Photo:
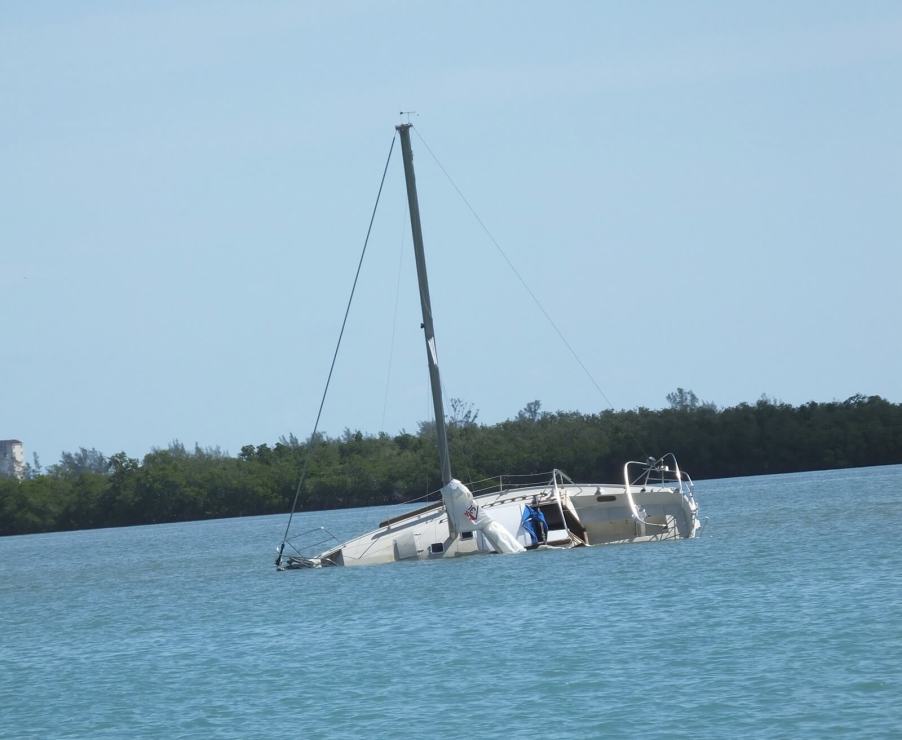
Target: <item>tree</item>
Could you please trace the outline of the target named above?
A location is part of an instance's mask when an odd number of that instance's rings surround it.
[[[538,400],[534,400],[526,404],[527,405],[517,413],[517,420],[523,422],[521,421],[535,422],[543,415],[541,411],[541,402]]]
[[[197,445],[188,450],[178,441],[146,455],[141,464],[121,451],[107,458],[97,450],[81,448],[75,453],[64,453],[58,466],[21,480],[0,478],[0,535],[282,512],[292,503],[301,469],[309,459],[308,475],[299,502],[300,510],[393,503],[420,497],[441,487],[433,424],[423,423],[419,434],[373,435],[349,429],[335,439],[319,432],[312,445],[289,436],[274,444],[245,445],[237,457]],[[673,450],[697,479],[844,467],[902,463],[902,406],[875,396],[854,395],[844,401],[812,402],[796,407],[768,398],[723,409],[701,402],[691,390],[679,388],[667,396],[670,407],[659,411],[645,408],[589,414],[574,412],[544,412],[538,399],[529,403],[512,419],[491,425],[479,424],[473,406],[454,398],[448,428],[453,471],[468,482],[502,474],[546,473],[556,466],[580,481],[619,481],[624,461]]]
[[[459,398],[450,398],[451,413],[448,417],[448,424],[453,427],[464,428],[476,426],[476,422],[480,412],[476,409],[472,403],[464,401]]]
[[[717,410],[716,404],[709,402],[701,401],[692,390],[686,390],[681,387],[679,387],[674,391],[665,395],[671,410],[680,411],[693,411],[699,409]]]
[[[87,472],[101,474],[105,474],[109,468],[109,461],[101,452],[93,448],[89,449],[80,446],[78,453],[62,452],[59,464],[49,467],[48,472],[52,475],[58,476],[77,475]]]

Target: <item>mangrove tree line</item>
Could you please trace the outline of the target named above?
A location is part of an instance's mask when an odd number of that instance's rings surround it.
[[[321,435],[312,445],[291,435],[273,444],[245,445],[235,457],[210,448],[189,449],[177,442],[135,460],[122,451],[109,457],[88,448],[64,454],[58,463],[44,470],[32,465],[25,480],[0,479],[0,535],[276,513],[289,509],[301,469],[309,456],[308,475],[299,497],[299,510],[322,509],[394,503],[414,499],[440,487],[432,424],[421,424],[417,433],[371,435],[348,430],[336,438]],[[527,474],[562,469],[575,479],[618,482],[623,462],[672,451],[697,479],[902,463],[902,404],[893,404],[878,396],[854,396],[842,402],[808,403],[797,407],[768,399],[721,409],[699,401],[693,392],[679,389],[668,396],[669,408],[658,410],[605,411],[595,414],[543,411],[538,401],[531,402],[513,419],[490,425],[478,424],[476,412],[467,403],[452,402],[449,435],[454,472],[463,480],[476,480],[504,473]]]

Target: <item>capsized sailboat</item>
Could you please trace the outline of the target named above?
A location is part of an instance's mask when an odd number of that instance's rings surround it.
[[[410,122],[396,126],[401,145],[420,297],[442,482],[441,501],[381,522],[375,530],[314,553],[296,545],[285,535],[275,562],[278,569],[360,565],[454,557],[479,553],[517,553],[532,549],[694,538],[701,528],[691,478],[681,470],[673,453],[641,463],[632,461],[624,464],[622,484],[576,483],[558,469],[543,481],[522,482],[522,478],[501,476],[488,490],[473,490],[452,475],[438,361],[410,137]],[[294,551],[285,554],[286,544]]]

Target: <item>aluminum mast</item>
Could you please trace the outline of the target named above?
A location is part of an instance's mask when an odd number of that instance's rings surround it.
[[[412,124],[406,123],[396,126],[401,141],[413,242],[415,254],[424,330],[434,410],[435,424],[443,485],[447,485],[452,479],[438,363],[432,312],[426,268],[421,225],[412,153],[409,132]]]

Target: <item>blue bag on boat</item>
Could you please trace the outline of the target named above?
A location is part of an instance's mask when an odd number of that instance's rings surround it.
[[[547,540],[548,525],[543,512],[538,508],[527,505],[525,505],[523,511],[521,519],[521,526],[530,536],[532,540],[532,545],[543,543]]]

